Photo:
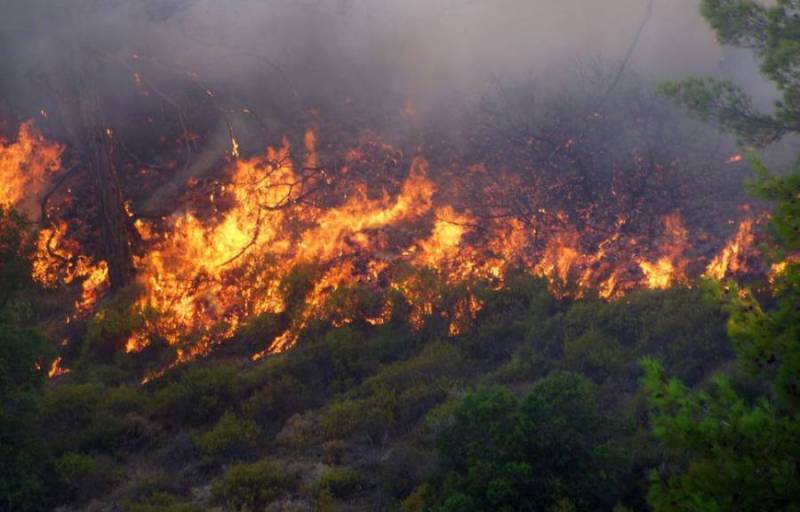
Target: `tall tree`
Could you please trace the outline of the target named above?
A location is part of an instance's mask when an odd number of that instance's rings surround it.
[[[753,152],[788,135],[800,133],[800,0],[780,0],[771,8],[750,0],[703,0],[700,10],[715,31],[721,43],[751,49],[760,61],[762,74],[774,83],[782,96],[771,113],[759,112],[743,89],[729,82],[711,78],[691,78],[662,85],[661,91],[701,117],[738,136],[741,143],[751,148],[751,161],[758,177],[750,189],[775,205],[770,224],[773,258],[779,262],[773,286],[775,297],[772,307],[764,307],[746,290],[730,287],[725,295],[730,307],[729,335],[738,356],[739,369],[747,372],[758,385],[745,394],[724,375],[716,376],[705,390],[691,390],[675,379],[667,380],[658,362],[646,360],[644,386],[650,400],[653,433],[662,443],[668,462],[653,474],[648,500],[656,511],[689,510],[798,510],[800,495],[800,284],[800,264],[796,257],[800,244],[800,159],[791,171],[775,177],[759,161]]]

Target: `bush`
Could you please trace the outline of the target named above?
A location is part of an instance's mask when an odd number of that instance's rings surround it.
[[[266,382],[261,389],[254,392],[244,403],[242,407],[242,413],[248,417],[263,425],[276,421],[295,411],[300,409],[306,389],[303,383],[287,372],[281,371]]]
[[[563,357],[566,367],[571,370],[581,372],[600,383],[609,377],[618,375],[626,360],[626,355],[616,339],[591,328],[578,337],[567,340],[563,348]]]
[[[311,488],[313,495],[318,495],[327,492],[332,496],[339,499],[346,499],[351,497],[364,488],[364,480],[360,473],[350,468],[345,467],[341,468],[332,468],[327,470],[312,484]]]
[[[56,460],[54,466],[60,482],[64,487],[71,498],[80,502],[97,495],[119,478],[119,474],[113,467],[109,460],[95,457],[80,453],[71,452],[65,454]]]
[[[341,439],[357,433],[365,435],[372,439],[382,438],[394,425],[397,396],[395,391],[386,387],[381,387],[368,397],[363,399],[348,399],[336,402],[329,406],[320,416],[320,429],[325,439]]]
[[[212,494],[216,502],[223,505],[226,509],[238,511],[261,509],[278,498],[297,489],[299,477],[296,473],[291,471],[283,464],[273,461],[263,460],[252,464],[237,464],[230,467],[221,478],[214,482],[212,486]]]
[[[330,351],[332,368],[334,377],[332,384],[333,390],[341,392],[349,389],[360,383],[365,376],[373,372],[377,365],[377,359],[369,348],[369,343],[363,334],[348,326],[329,331],[325,336],[325,342]]]
[[[109,404],[107,400],[111,394],[101,385],[92,383],[82,384],[69,384],[63,383],[49,388],[44,396],[39,420],[42,430],[47,432],[47,439],[51,452],[57,455],[73,450],[107,452],[115,450],[135,440],[128,436],[129,419],[124,415],[126,411],[124,401],[113,401]]]
[[[162,492],[155,492],[142,500],[125,504],[122,509],[126,512],[201,512],[201,508],[195,505],[184,502],[182,499],[171,494]]]
[[[675,288],[661,291],[643,290],[632,293],[623,300],[610,303],[598,301],[582,301],[573,303],[565,314],[557,335],[569,342],[563,347],[570,367],[595,372],[604,366],[618,367],[614,361],[618,359],[620,350],[639,355],[655,355],[664,360],[668,370],[693,383],[697,382],[720,362],[730,358],[732,354],[725,333],[726,316],[720,303],[701,288],[697,289]],[[594,355],[595,348],[576,360],[573,356],[584,345],[591,344],[589,339],[580,340],[590,332],[602,349]]]
[[[566,373],[554,373],[537,384],[521,402],[506,388],[483,388],[466,396],[453,412],[452,421],[439,432],[438,445],[443,471],[441,493],[432,497],[433,510],[448,511],[470,510],[547,511],[564,499],[569,499],[580,510],[608,510],[615,502],[616,479],[626,467],[616,448],[609,444],[610,433],[605,427],[606,422],[599,412],[594,385],[583,376]]]
[[[37,413],[41,398],[41,388],[46,376],[45,372],[36,368],[47,368],[50,350],[44,337],[32,330],[18,328],[5,324],[0,317],[0,504],[12,510],[29,511],[46,509],[45,458],[47,453],[42,438],[36,433]]]
[[[144,316],[134,308],[137,290],[129,288],[116,295],[112,301],[104,308],[96,312],[87,322],[82,357],[101,362],[112,362],[115,356],[123,347],[125,341],[132,332],[143,324]]]
[[[257,446],[260,430],[253,420],[240,419],[230,412],[226,412],[210,431],[195,437],[195,444],[200,452],[203,462],[207,464],[246,455],[253,452]]]
[[[179,423],[200,424],[206,424],[219,418],[236,400],[234,381],[237,372],[234,368],[226,366],[205,367],[201,366],[191,366],[179,370],[165,386],[155,392],[154,399],[157,414]]]
[[[280,315],[273,313],[263,313],[247,320],[247,322],[239,328],[236,334],[234,343],[226,343],[214,351],[218,354],[232,351],[238,354],[250,355],[264,349],[267,341],[276,338],[286,327],[285,322]]]

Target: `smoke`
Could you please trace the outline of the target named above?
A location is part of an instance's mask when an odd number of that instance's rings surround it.
[[[117,80],[127,79],[128,71],[118,65],[136,54],[157,63],[148,79],[161,84],[183,78],[181,73],[192,73],[205,83],[230,88],[272,110],[293,101],[340,104],[355,99],[387,100],[411,99],[421,106],[435,104],[445,98],[468,98],[482,93],[493,80],[516,80],[527,77],[557,85],[583,60],[595,57],[617,62],[626,54],[646,12],[648,0],[434,0],[125,0],[107,1],[3,0],[4,19],[0,24],[4,69],[3,88],[6,101],[42,103],[56,81],[78,63],[66,50],[76,48],[83,55],[99,49],[108,59],[107,66],[115,67],[104,86],[117,88],[116,104],[123,104],[126,91]],[[631,67],[653,79],[679,77],[689,73],[730,73],[738,77],[757,73],[752,63],[723,54],[698,11],[698,0],[653,0],[653,11],[631,56]]]

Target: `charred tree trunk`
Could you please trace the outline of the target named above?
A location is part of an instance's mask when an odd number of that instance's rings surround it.
[[[97,200],[97,222],[100,229],[103,254],[108,265],[111,290],[117,290],[129,284],[133,276],[133,267],[127,216],[125,209],[118,176],[113,157],[113,133],[101,123],[99,115],[100,107],[96,91],[90,86],[85,88],[82,109],[85,148]]]
[[[108,264],[111,289],[116,290],[129,284],[133,275],[133,268],[128,229],[128,225],[118,178],[112,155],[113,141],[111,133],[100,127],[95,127],[90,146],[92,153],[91,162],[95,188],[98,200],[98,219],[101,229],[104,255]]]

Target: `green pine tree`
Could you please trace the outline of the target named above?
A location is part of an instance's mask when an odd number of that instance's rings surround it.
[[[773,258],[784,260],[785,267],[774,282],[774,300],[768,308],[758,303],[748,291],[731,287],[725,296],[730,308],[729,335],[738,357],[738,366],[757,382],[765,384],[758,393],[738,391],[726,376],[716,376],[704,390],[691,390],[677,380],[667,378],[659,364],[651,359],[645,361],[644,387],[650,402],[652,431],[666,452],[666,462],[652,474],[648,499],[655,511],[755,511],[800,510],[800,294],[800,264],[791,258],[800,248],[800,159],[790,172],[776,177],[758,161],[754,150],[800,132],[800,0],[778,0],[772,8],[750,0],[702,0],[701,11],[715,31],[721,43],[751,49],[759,59],[762,73],[777,86],[781,96],[771,113],[758,112],[743,89],[731,83],[711,78],[691,78],[662,85],[661,91],[697,115],[738,136],[741,143],[748,146],[757,179],[752,185],[753,192],[774,204],[770,225]]]

